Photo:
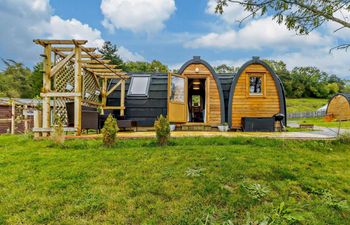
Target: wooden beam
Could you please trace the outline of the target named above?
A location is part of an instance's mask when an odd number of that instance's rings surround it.
[[[125,80],[122,80],[121,89],[120,105],[121,107],[120,112],[120,116],[124,116],[125,112],[124,109],[125,111]]]
[[[49,76],[53,77],[57,71],[59,71],[66,63],[72,59],[75,54],[74,52],[72,53],[71,54],[67,56],[57,64],[51,69],[51,75]]]
[[[104,79],[104,78],[109,79],[128,79],[129,77],[130,76],[119,74],[120,75],[113,74],[109,74],[105,75],[101,74],[96,74],[99,78]]]
[[[67,45],[72,45],[76,44],[81,45],[85,44],[89,41],[85,40],[54,40],[49,40],[37,39],[33,41],[36,42],[34,43],[45,46],[46,45],[50,45],[54,44],[60,45],[58,44]]]
[[[94,59],[99,58],[103,58],[103,55],[101,54],[83,54],[82,53],[81,58],[89,58]]]
[[[43,93],[47,93],[51,91],[51,45],[49,44],[45,46],[44,55],[45,55],[43,69],[44,69],[43,78]],[[43,128],[50,128],[51,124],[51,113],[50,98],[48,97],[44,97],[43,100],[43,110],[42,121]],[[48,133],[43,133],[44,137],[48,136]]]
[[[39,121],[42,121],[42,112],[38,110],[35,110],[34,113],[34,128],[41,128],[42,126],[41,122]],[[34,133],[34,138],[37,138],[41,136],[41,133],[37,132]]]
[[[103,79],[102,82],[102,89],[101,93],[102,99],[102,105],[105,106],[106,106],[107,98],[107,79]]]
[[[107,68],[114,69],[118,66],[117,65],[113,65],[97,64],[82,64],[83,69],[84,68],[91,69],[103,69]]]
[[[32,131],[36,133],[45,132],[53,132],[54,130],[54,128],[36,128],[36,127],[31,130],[34,130]],[[77,131],[76,128],[70,127],[64,127],[63,130],[65,132],[75,132]]]
[[[75,94],[78,94],[74,98],[74,126],[76,130],[76,135],[79,136],[81,135],[82,119],[81,107],[82,99],[81,95],[82,91],[82,76],[81,71],[82,73],[80,59],[81,61],[81,49],[79,46],[75,46],[75,60],[74,69],[75,71],[74,76],[74,80]]]
[[[108,91],[106,95],[108,96],[121,85],[123,80],[121,80],[116,84]]]
[[[79,93],[64,93],[54,92],[50,92],[48,93],[41,93],[40,96],[43,97],[79,97],[82,95]]]
[[[102,64],[100,63],[104,64],[108,64],[112,61],[110,60],[104,60],[100,59],[102,60],[82,60],[79,62],[83,63],[90,64]]]
[[[101,108],[104,108],[102,109],[109,110],[123,110],[124,109],[125,111],[125,107],[117,106],[105,106]]]
[[[90,69],[88,70],[94,73],[118,73],[123,71],[119,69],[111,69],[104,68],[100,69]]]
[[[74,48],[72,47],[54,47],[56,48],[52,48],[52,51],[69,52],[74,52]],[[90,48],[82,47],[80,48],[84,49],[85,52],[93,52],[97,50],[97,48]]]
[[[102,106],[102,103],[95,102],[88,100],[82,100],[82,102],[97,106]]]

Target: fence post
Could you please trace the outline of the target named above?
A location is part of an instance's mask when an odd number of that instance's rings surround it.
[[[15,134],[15,119],[16,115],[14,114],[16,114],[15,107],[15,101],[13,100],[11,100],[11,134]]]

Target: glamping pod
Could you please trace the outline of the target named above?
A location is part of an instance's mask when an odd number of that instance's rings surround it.
[[[350,94],[340,93],[338,93],[331,98],[328,105],[326,114],[339,121],[346,120],[350,120]]]
[[[232,74],[222,74],[218,75],[210,65],[199,57],[195,57],[183,65],[177,74],[153,73],[133,73],[127,74],[132,78],[126,81],[125,116],[127,120],[136,121],[139,127],[148,127],[153,126],[155,119],[161,115],[168,116],[171,123],[188,125],[199,124],[203,124],[215,127],[226,121],[225,118],[225,101],[228,102],[228,95],[230,86],[232,79]],[[118,88],[107,98],[107,105],[110,106],[116,105],[120,100],[120,88]],[[225,88],[226,101],[224,100],[221,82]],[[119,81],[117,80],[112,80],[110,88]],[[118,116],[118,111],[114,111],[113,114]]]
[[[170,122],[177,123],[200,123],[212,126],[217,126],[224,122],[225,122],[225,108],[223,94],[219,77],[212,67],[198,56],[196,56],[184,64],[178,72],[178,75],[173,74],[169,74],[168,83],[168,117]]]
[[[242,129],[246,131],[274,131],[275,129],[280,127],[280,122],[276,121],[274,116],[277,114],[284,114],[283,123],[286,126],[286,104],[284,90],[283,86],[279,78],[271,68],[264,62],[257,57],[252,57],[254,58],[243,65],[233,79],[231,86],[229,103],[228,104],[228,122],[231,128],[236,129]]]

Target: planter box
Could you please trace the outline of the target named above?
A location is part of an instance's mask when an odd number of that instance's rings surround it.
[[[170,131],[175,131],[176,127],[176,125],[170,125]]]
[[[229,129],[230,128],[226,125],[219,125],[218,128],[220,132],[227,132]]]

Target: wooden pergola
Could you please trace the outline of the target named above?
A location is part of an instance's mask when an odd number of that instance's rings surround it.
[[[117,65],[111,65],[109,60],[104,60],[103,55],[95,53],[98,48],[91,48],[83,46],[89,41],[85,40],[42,40],[38,39],[33,41],[37,44],[43,46],[45,52],[41,55],[43,58],[43,86],[41,96],[43,98],[42,115],[42,127],[35,130],[44,136],[48,136],[51,130],[51,109],[56,113],[65,114],[65,102],[70,101],[74,101],[74,130],[77,136],[81,134],[82,114],[82,105],[100,107],[104,109],[120,110],[120,115],[123,116],[125,108],[125,80],[129,78],[127,74],[119,69],[116,69]],[[121,96],[119,106],[107,106],[107,97],[115,91],[120,86]],[[116,84],[108,89],[108,84],[111,79],[119,80]]]

